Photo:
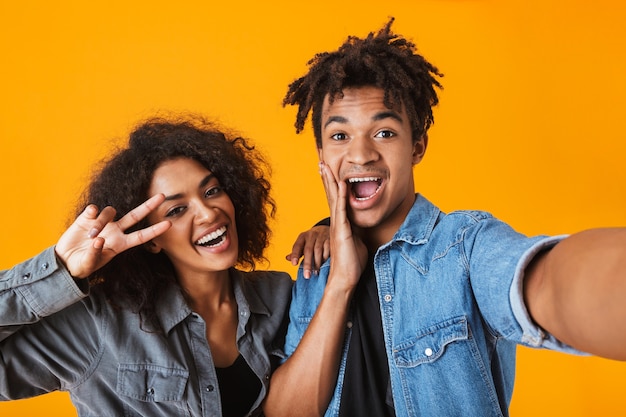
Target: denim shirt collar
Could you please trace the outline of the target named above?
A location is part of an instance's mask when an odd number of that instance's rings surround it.
[[[416,199],[411,209],[407,215],[404,221],[390,242],[382,246],[385,247],[396,241],[405,241],[408,243],[417,245],[427,243],[439,218],[441,211],[420,194],[416,194]]]
[[[270,311],[252,284],[250,286],[244,272],[231,267],[230,272],[236,302],[238,306],[239,318],[239,327],[243,330],[251,314],[262,314],[268,316],[270,315]],[[160,296],[156,312],[159,322],[164,332],[168,333],[193,312],[182,295],[179,285],[171,284]]]

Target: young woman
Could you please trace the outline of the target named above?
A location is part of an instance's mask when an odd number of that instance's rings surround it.
[[[282,353],[292,281],[287,273],[255,270],[271,235],[267,224],[275,209],[263,159],[242,137],[228,137],[205,121],[193,119],[178,121],[153,120],[139,126],[131,135],[128,145],[106,160],[86,191],[80,214],[55,245],[34,258],[0,274],[0,399],[24,398],[56,390],[69,391],[79,415],[172,416],[257,416],[268,389],[270,376]],[[308,247],[322,248],[327,238],[326,226],[304,234]],[[310,249],[306,257],[315,258]]]

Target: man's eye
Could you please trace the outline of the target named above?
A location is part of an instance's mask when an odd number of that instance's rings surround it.
[[[395,136],[395,134],[393,131],[387,130],[380,130],[375,136],[375,137],[380,138],[390,138]]]
[[[205,192],[205,197],[210,197],[219,194],[222,190],[222,188],[220,187],[214,187],[207,189]]]
[[[178,206],[180,207],[175,207],[169,210],[165,213],[165,217],[172,217],[177,215],[183,212],[185,208],[186,207]]]
[[[347,137],[348,136],[344,133],[336,133],[331,136],[331,137],[333,140],[340,141],[345,140]]]

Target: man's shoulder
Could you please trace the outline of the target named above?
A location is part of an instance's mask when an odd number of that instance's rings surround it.
[[[292,303],[296,302],[300,304],[315,305],[319,304],[324,292],[327,281],[330,268],[330,258],[323,263],[318,272],[313,274],[310,278],[304,278],[302,266],[299,268],[293,291],[293,298]]]

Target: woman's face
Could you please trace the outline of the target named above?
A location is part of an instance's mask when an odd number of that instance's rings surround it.
[[[165,161],[155,170],[149,190],[149,197],[161,193],[165,195],[165,201],[147,217],[151,224],[164,220],[169,220],[173,226],[163,234],[152,240],[147,247],[154,252],[163,251],[169,258],[180,276],[225,270],[236,264],[238,257],[238,237],[236,227],[234,207],[230,198],[221,187],[216,177],[207,169],[197,161],[187,158],[179,158]]]

